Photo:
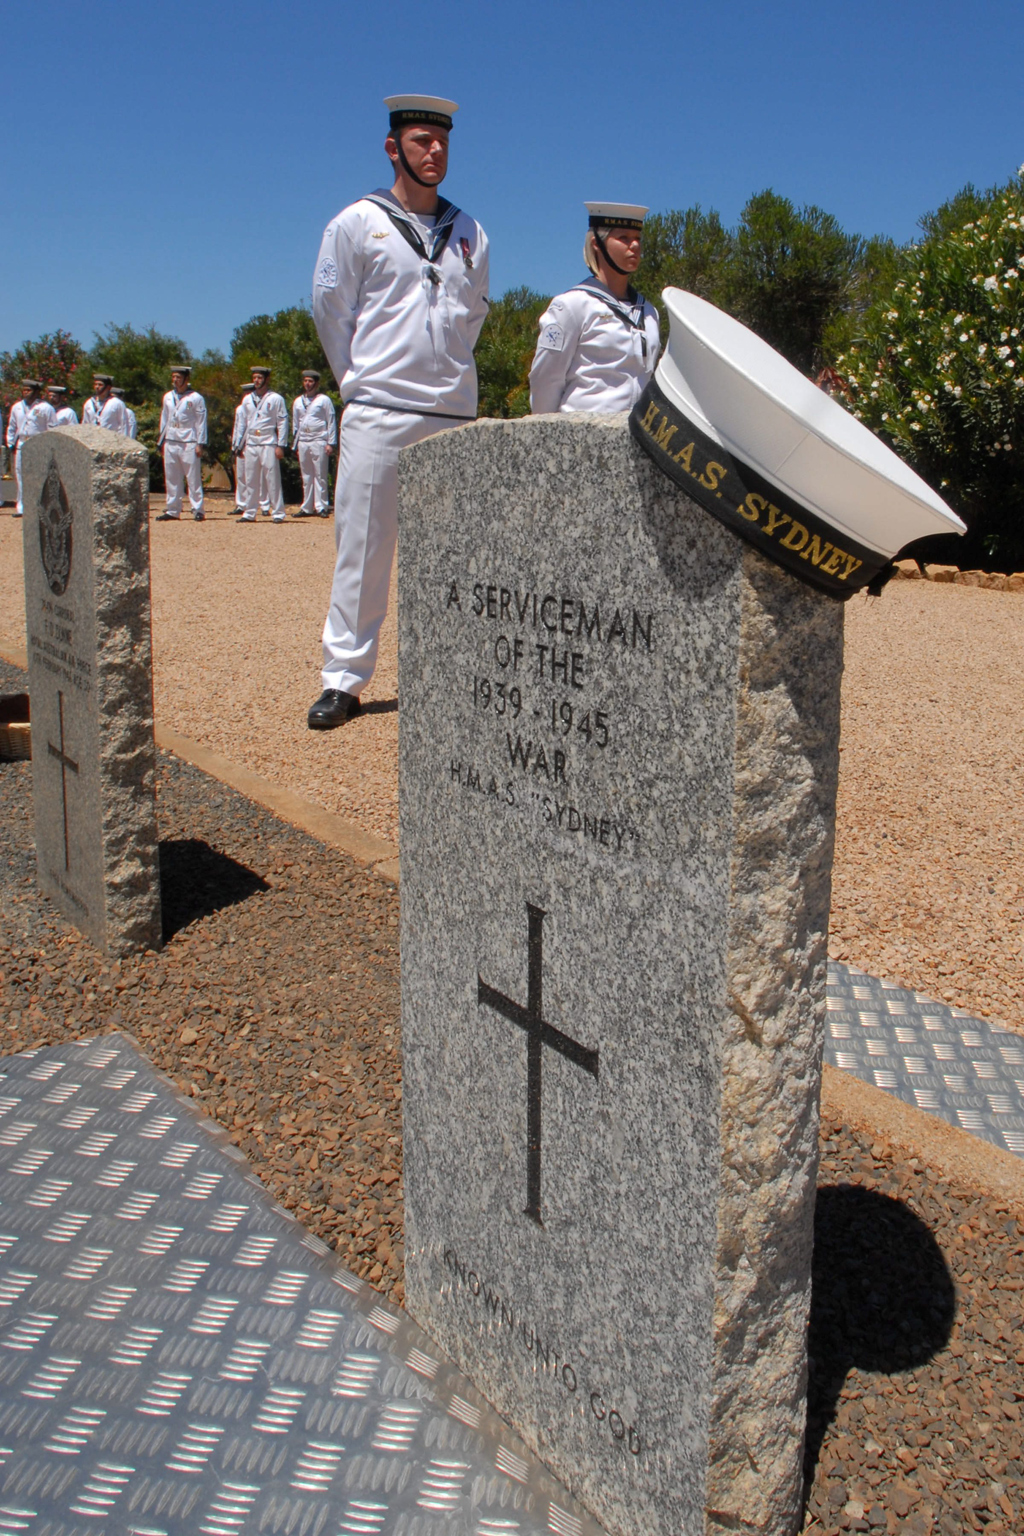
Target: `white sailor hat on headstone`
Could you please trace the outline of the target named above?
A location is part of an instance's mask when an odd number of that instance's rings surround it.
[[[662,292],[671,327],[667,350],[630,416],[631,433],[656,464],[704,508],[778,564],[832,596],[844,599],[867,585],[878,589],[902,548],[923,537],[965,532],[965,524],[923,479],[857,419],[742,323],[694,294],[670,287]]]
[[[589,201],[584,203],[589,216],[589,229],[610,228],[624,228],[638,231],[642,230],[645,216],[648,211],[648,206],[609,202],[595,202]]]
[[[453,117],[458,108],[456,103],[447,99],[425,95],[394,95],[384,99],[390,115],[389,121],[391,129],[397,129],[413,124],[426,124],[451,130]]]

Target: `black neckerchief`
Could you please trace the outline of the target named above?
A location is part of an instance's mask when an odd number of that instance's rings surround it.
[[[627,296],[632,295],[632,305],[628,309],[596,278],[582,280],[570,291],[578,291],[586,293],[600,300],[630,328],[637,331],[640,336],[643,360],[646,364],[648,352],[644,310],[646,301],[643,295],[631,287],[627,291]]]
[[[412,215],[387,193],[373,193],[364,198],[385,212],[397,230],[419,257],[430,265],[435,263],[447,244],[455,219],[460,211],[455,205],[439,195],[436,220],[431,246],[428,253],[418,227],[414,224]]]

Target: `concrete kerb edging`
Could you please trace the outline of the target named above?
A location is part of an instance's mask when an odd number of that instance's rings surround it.
[[[1024,1213],[1024,1159],[1017,1156],[910,1105],[847,1072],[826,1064],[823,1069],[821,1106],[823,1114],[918,1161],[923,1178],[926,1172],[947,1179]]]
[[[329,846],[336,848],[389,882],[397,883],[399,879],[399,851],[396,845],[365,831],[356,824],[228,760],[168,727],[157,724],[155,728],[156,747],[170,752],[271,811],[282,819]],[[0,649],[0,660],[27,670],[28,660],[25,650],[8,646]]]
[[[922,1168],[993,1197],[1024,1212],[1024,1161],[888,1094],[828,1064],[823,1069],[822,1112],[918,1160]],[[168,728],[156,726],[156,744],[270,810],[299,829],[346,854],[389,882],[399,883],[398,848],[341,817],[241,767]],[[0,649],[0,660],[27,670],[27,652],[8,646]]]

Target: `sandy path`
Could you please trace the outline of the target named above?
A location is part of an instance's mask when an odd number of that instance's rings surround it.
[[[158,720],[193,740],[390,840],[397,839],[397,645],[393,603],[383,631],[381,660],[365,699],[367,711],[343,730],[327,733],[308,731],[306,710],[320,692],[320,637],[329,596],[334,559],[333,519],[295,519],[276,526],[268,516],[244,527],[226,513],[228,498],[215,500],[205,522],[151,523],[151,542],[155,701]],[[5,512],[0,517],[0,643],[25,645],[20,524]],[[153,513],[163,508],[162,498],[153,498]]]
[[[858,596],[847,606],[847,661],[843,705],[843,743],[833,910],[833,954],[872,971],[1024,1030],[1024,691],[1024,596],[921,582],[897,582],[877,601]],[[370,710],[339,732],[311,734],[305,726],[305,710],[319,691],[319,640],[333,563],[333,525],[316,519],[245,527],[218,511],[203,524],[152,525],[155,682],[158,715],[164,724],[386,838],[397,839],[396,643],[393,606],[382,636],[381,663],[366,697]],[[20,525],[0,513],[0,644],[24,645]]]

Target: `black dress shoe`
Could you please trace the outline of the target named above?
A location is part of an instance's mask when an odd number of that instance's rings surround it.
[[[308,714],[308,727],[314,730],[329,730],[344,724],[349,718],[360,712],[360,702],[357,697],[343,691],[332,689],[325,689],[321,696],[310,708]]]

